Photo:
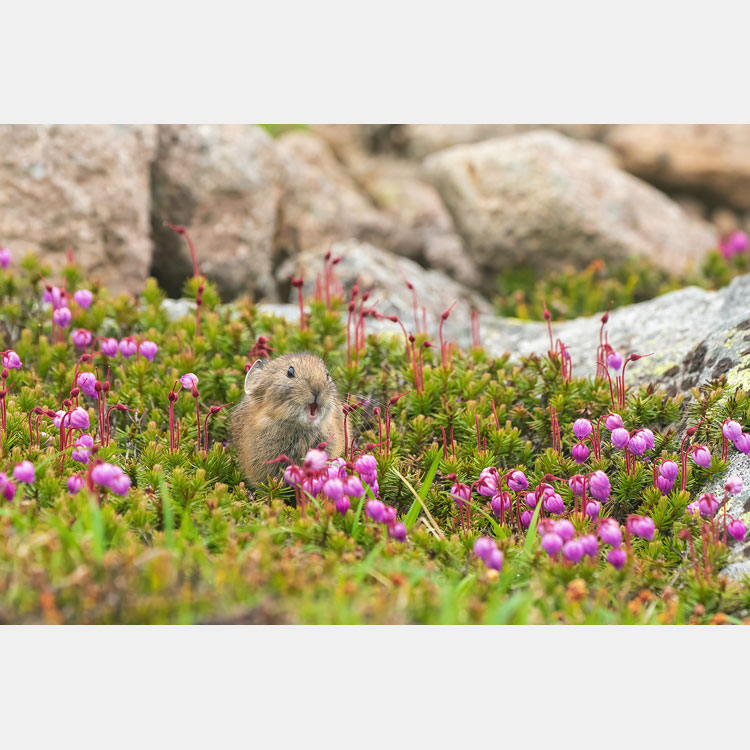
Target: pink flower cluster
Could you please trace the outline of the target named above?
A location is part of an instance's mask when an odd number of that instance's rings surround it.
[[[396,520],[397,510],[378,499],[379,490],[377,472],[377,463],[375,457],[369,454],[363,454],[352,463],[340,458],[329,460],[328,456],[323,450],[313,449],[308,451],[301,466],[290,463],[283,474],[287,484],[295,489],[299,506],[304,508],[306,497],[317,498],[323,496],[328,497],[333,503],[337,512],[343,516],[349,511],[352,498],[358,499],[363,497],[369,489],[375,499],[368,500],[365,505],[365,515],[377,523],[381,523],[386,526],[391,537],[399,541],[404,541],[406,537],[406,526]],[[188,378],[189,374],[182,377]]]
[[[153,342],[149,340],[145,340],[139,343],[132,337],[127,337],[122,339],[118,342],[116,338],[107,338],[102,340],[100,346],[100,350],[103,355],[109,357],[116,357],[120,353],[123,357],[127,359],[133,356],[137,351],[149,361],[153,361],[155,356],[158,351],[158,346]]]
[[[127,495],[131,485],[130,477],[119,467],[105,462],[102,462],[95,465],[91,470],[90,476],[93,483],[102,487],[107,488],[116,494],[123,496]]]

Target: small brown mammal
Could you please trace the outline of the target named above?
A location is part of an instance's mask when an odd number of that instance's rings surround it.
[[[331,457],[338,457],[344,448],[342,405],[335,385],[323,361],[318,357],[309,353],[284,354],[272,360],[258,359],[247,373],[244,386],[245,396],[231,414],[231,436],[241,465],[251,484],[257,484],[271,477],[281,476],[286,465],[284,461],[273,464],[266,463],[284,454],[296,463],[300,463],[308,450],[327,440],[326,451]]]

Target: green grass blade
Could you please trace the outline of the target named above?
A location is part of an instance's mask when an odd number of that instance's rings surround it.
[[[173,537],[174,521],[171,498],[164,478],[162,475],[159,482],[159,489],[162,502],[163,522],[165,537],[165,546],[172,549],[173,543]]]
[[[438,454],[434,459],[422,484],[417,494],[424,501],[437,473],[440,457]],[[404,522],[407,530],[411,529],[418,519],[421,509],[421,504],[415,499],[409,509]]]

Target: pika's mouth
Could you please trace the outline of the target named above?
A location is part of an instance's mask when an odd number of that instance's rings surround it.
[[[308,410],[309,408],[309,415],[311,419],[313,419],[317,416],[318,405],[317,401],[314,401],[309,404]]]

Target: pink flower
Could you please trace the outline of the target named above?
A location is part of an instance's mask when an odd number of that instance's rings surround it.
[[[492,511],[495,516],[500,517],[503,510],[509,511],[511,507],[511,498],[509,492],[501,492],[492,497],[490,504]]]
[[[157,345],[152,341],[146,340],[141,343],[139,349],[140,353],[149,361],[153,361],[158,349]]]
[[[591,534],[580,537],[580,541],[584,549],[584,554],[591,557],[596,557],[598,554],[598,542],[596,536],[592,534]]]
[[[572,449],[572,456],[576,462],[579,465],[585,462],[589,454],[589,449],[584,443],[580,442],[574,445]]]
[[[588,419],[580,418],[573,423],[573,431],[576,438],[581,441],[592,433],[592,424]]]
[[[344,516],[348,510],[350,506],[350,502],[349,498],[344,496],[339,499],[335,501],[335,507],[338,513]]]
[[[72,315],[69,308],[63,306],[54,310],[53,315],[53,320],[55,324],[62,328],[66,328],[70,322]]]
[[[70,494],[76,494],[84,486],[85,482],[84,478],[81,474],[76,474],[69,477],[67,481],[67,486]]]
[[[96,465],[91,471],[91,478],[95,483],[105,487],[110,487],[115,478],[122,474],[122,470],[115,466],[105,462],[103,462]]]
[[[71,453],[71,457],[73,461],[79,462],[85,465],[89,463],[90,458],[90,454],[88,450],[84,447],[75,445]]]
[[[559,494],[554,492],[551,494],[546,494],[544,501],[544,509],[551,514],[557,515],[563,513],[565,509],[563,500]]]
[[[741,436],[742,432],[741,424],[734,420],[727,420],[722,427],[723,436],[727,439],[733,442]]]
[[[571,521],[565,519],[561,519],[555,523],[554,530],[564,541],[568,541],[572,539],[575,533],[575,529]]]
[[[563,545],[563,540],[557,533],[551,532],[546,534],[542,538],[542,547],[550,557],[554,556],[559,552]]]
[[[15,466],[13,470],[13,475],[16,480],[27,484],[32,484],[35,480],[35,470],[33,465],[29,460],[25,460]]]
[[[713,493],[704,493],[698,500],[698,506],[701,517],[710,518],[717,512],[719,503],[717,499]]]
[[[315,449],[310,449],[306,455],[303,464],[303,468],[307,471],[317,473],[326,470],[328,458],[327,454],[323,451]]]
[[[709,449],[705,446],[699,446],[701,445],[692,447],[692,458],[695,463],[703,468],[709,468],[711,461],[711,457]]]
[[[342,481],[337,478],[333,478],[324,482],[323,486],[323,490],[328,497],[335,502],[343,498],[344,494],[344,489]]]
[[[180,382],[183,387],[188,390],[191,390],[198,385],[199,379],[195,374],[191,373],[186,373],[180,377]]]
[[[2,363],[3,367],[10,369],[21,369],[22,363],[17,353],[13,350],[7,350],[2,356]]]
[[[628,444],[630,439],[628,431],[620,426],[611,431],[611,440],[613,447],[619,450],[624,448]]]
[[[563,555],[569,560],[574,563],[577,563],[583,556],[585,551],[582,543],[576,538],[565,543],[563,547]]]
[[[521,491],[528,488],[528,481],[525,475],[522,471],[517,469],[512,471],[508,476],[507,481],[509,489],[515,492]]]
[[[742,479],[737,476],[732,476],[727,479],[725,483],[725,491],[729,494],[738,494],[742,491],[743,485]]]
[[[748,242],[748,238],[746,233],[741,231],[735,231],[725,240],[719,243],[719,249],[723,256],[727,259],[736,254],[742,254],[747,250]]]
[[[606,362],[608,367],[613,370],[618,371],[622,365],[622,356],[618,353],[612,350],[607,356]]]
[[[456,482],[451,488],[450,492],[451,496],[459,507],[462,507],[464,503],[469,501],[471,496],[471,490],[467,484]]]
[[[671,483],[675,482],[679,469],[679,468],[676,462],[671,460],[666,460],[659,465],[659,474]]]
[[[625,564],[627,557],[626,553],[621,547],[615,547],[610,550],[607,556],[607,560],[614,568],[618,570],[622,569]]]
[[[499,474],[497,469],[493,467],[483,469],[480,473],[479,478],[476,484],[477,492],[484,497],[491,497],[497,493],[497,485],[499,477]]]
[[[73,295],[76,302],[81,308],[88,309],[91,305],[93,298],[92,292],[86,289],[80,289]]]
[[[592,497],[602,502],[606,502],[609,498],[611,487],[608,476],[602,470],[596,470],[591,476],[589,480],[589,488]]]
[[[7,269],[10,263],[11,259],[11,253],[9,249],[5,248],[0,248],[0,265],[3,269]]]
[[[110,489],[115,493],[121,496],[127,495],[131,485],[131,478],[125,473],[121,471],[116,474],[110,483]]]
[[[76,407],[69,415],[65,422],[65,427],[71,427],[71,428],[84,430],[88,429],[90,425],[88,412],[81,407]]]
[[[369,500],[365,505],[365,509],[367,516],[376,522],[380,522],[383,518],[385,511],[385,506],[380,500]]]
[[[123,357],[127,358],[131,357],[135,353],[137,349],[137,345],[135,341],[132,337],[128,337],[121,340],[119,344],[119,350]]]
[[[628,519],[628,528],[632,534],[647,540],[653,539],[655,529],[653,520],[649,517],[645,516],[635,516]]]
[[[617,428],[621,428],[624,424],[622,419],[620,415],[616,413],[610,413],[605,420],[605,426],[610,432]]]
[[[750,434],[742,433],[739,437],[734,440],[734,444],[737,450],[738,450],[744,454],[750,454]]]
[[[92,335],[87,329],[74,329],[72,336],[73,342],[77,349],[82,350],[86,348],[92,341]]]
[[[746,534],[746,529],[745,524],[738,520],[732,520],[728,525],[727,530],[729,534],[735,539],[739,541],[743,541]]]
[[[118,341],[114,338],[107,338],[102,341],[100,346],[101,352],[104,356],[113,357],[117,356],[118,348]]]
[[[597,500],[587,499],[585,510],[585,515],[592,519],[593,519],[598,517],[601,511],[601,505]]]
[[[397,522],[388,527],[389,535],[395,540],[400,542],[404,542],[406,540],[407,532],[405,525],[401,522]]]
[[[95,389],[96,381],[96,376],[90,372],[81,372],[76,381],[78,386],[85,395],[91,398],[96,398],[97,394]]]
[[[613,519],[604,519],[600,524],[598,530],[599,536],[603,543],[616,547],[622,543],[622,534],[619,524]]]
[[[347,496],[360,498],[365,494],[365,490],[361,481],[357,476],[349,476],[344,481],[344,491]]]
[[[15,495],[16,489],[15,484],[10,480],[5,472],[0,472],[0,494],[8,501],[12,501]]]

